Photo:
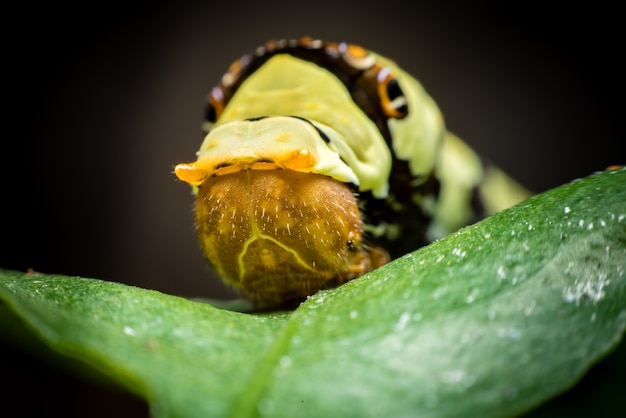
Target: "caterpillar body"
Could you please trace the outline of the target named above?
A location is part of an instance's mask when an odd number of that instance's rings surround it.
[[[196,200],[195,211],[198,239],[208,262],[224,281],[240,291],[257,307],[277,307],[298,303],[319,290],[337,286],[476,221],[525,199],[530,193],[496,167],[485,163],[467,144],[446,129],[440,110],[418,81],[391,60],[354,44],[326,42],[307,37],[294,40],[271,41],[235,61],[209,94],[203,140],[194,162],[177,164],[175,176],[192,186]]]

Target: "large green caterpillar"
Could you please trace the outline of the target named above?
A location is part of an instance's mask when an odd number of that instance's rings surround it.
[[[196,198],[196,223],[199,240],[208,261],[225,282],[240,290],[257,306],[277,306],[300,301],[319,290],[341,284],[488,215],[515,204],[530,194],[494,166],[487,166],[464,142],[446,130],[440,111],[421,85],[392,61],[353,44],[326,42],[306,37],[298,40],[272,41],[234,62],[209,95],[204,139],[193,163],[176,165],[177,178],[192,185]]]

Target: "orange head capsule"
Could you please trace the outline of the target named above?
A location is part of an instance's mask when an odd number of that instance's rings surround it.
[[[274,306],[301,300],[321,289],[342,283],[372,269],[370,258],[361,245],[362,225],[356,198],[350,188],[345,184],[326,176],[280,169],[276,170],[242,170],[221,176],[211,177],[199,186],[196,205],[197,230],[201,245],[209,262],[226,282],[239,289],[257,306]]]

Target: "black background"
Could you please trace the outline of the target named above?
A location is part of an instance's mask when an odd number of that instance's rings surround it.
[[[191,191],[171,174],[175,163],[192,160],[201,140],[200,125],[207,93],[232,61],[270,39],[309,35],[327,40],[354,42],[394,59],[421,82],[442,109],[448,128],[531,189],[541,192],[626,160],[622,129],[623,69],[621,62],[623,36],[617,10],[594,2],[592,10],[574,5],[556,9],[526,2],[508,2],[505,8],[497,2],[392,2],[319,0],[314,2],[154,2],[150,4],[89,3],[88,7],[50,5],[6,12],[14,27],[5,36],[4,84],[7,88],[3,147],[1,268],[83,276],[115,281],[178,295],[226,298],[234,296],[207,269],[194,234]],[[16,390],[54,391],[53,402],[25,406],[25,414],[43,410],[68,416],[146,416],[144,404],[43,367],[23,353],[7,348],[13,358],[7,374],[17,376]]]

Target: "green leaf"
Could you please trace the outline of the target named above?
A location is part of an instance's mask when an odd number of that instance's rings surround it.
[[[520,414],[574,385],[594,363],[618,345],[626,327],[626,169],[593,174],[535,197],[331,291],[319,292],[291,313],[249,314],[219,309],[207,304],[101,280],[0,271],[0,298],[56,351],[88,362],[149,402],[155,417],[229,416],[234,417],[352,416],[435,417],[467,416],[498,417]]]

